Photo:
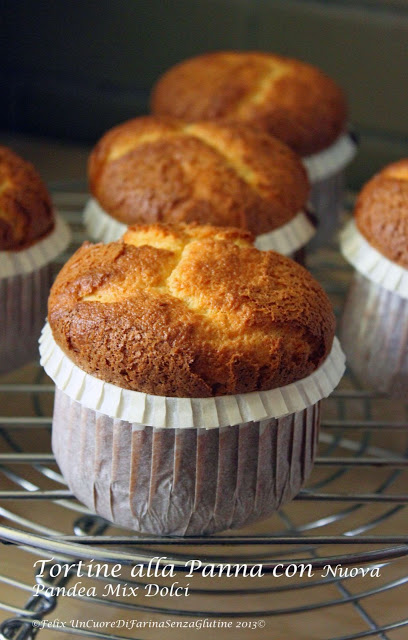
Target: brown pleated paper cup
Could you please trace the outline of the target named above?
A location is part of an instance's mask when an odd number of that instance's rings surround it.
[[[67,247],[70,239],[70,231],[61,218],[57,215],[55,228],[48,236],[31,247],[20,251],[0,251],[0,374],[8,372],[38,357],[38,341],[47,311],[47,301],[53,277],[52,260]]]
[[[312,470],[319,428],[320,400],[331,392],[344,372],[344,358],[337,340],[324,364],[308,378],[283,388],[264,392],[207,398],[165,398],[122,389],[84,373],[65,356],[53,340],[50,328],[46,326],[41,339],[42,362],[47,372],[57,383],[53,423],[52,448],[64,478],[75,496],[93,511],[117,524],[145,533],[164,535],[186,535],[205,534],[239,527],[267,517],[298,493]]]
[[[356,269],[347,297],[340,324],[340,335],[349,366],[356,375],[362,385],[399,397],[406,397],[408,390],[408,270],[389,260],[370,245],[358,230],[355,224],[352,220],[341,233],[341,245],[344,256]]]
[[[319,404],[290,416],[213,429],[136,427],[128,422],[112,418],[82,406],[57,389],[53,423],[53,450],[62,473],[69,487],[79,500],[104,518],[138,531],[155,534],[194,535],[241,527],[253,521],[265,518],[298,493],[311,472],[316,448],[319,420]]]
[[[38,339],[42,329],[47,309],[47,301],[52,281],[52,265],[47,265],[28,274],[17,275],[7,278],[0,279],[0,323],[1,327],[0,346],[0,373],[11,371],[36,358],[38,354]]]

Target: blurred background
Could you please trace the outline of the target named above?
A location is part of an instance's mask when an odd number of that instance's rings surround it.
[[[112,125],[147,111],[150,87],[163,71],[180,60],[206,51],[233,48],[272,51],[299,58],[319,66],[343,86],[349,98],[351,121],[361,136],[361,150],[348,172],[350,186],[356,188],[384,164],[408,154],[408,0],[370,0],[302,1],[284,0],[82,0],[2,0],[3,28],[0,75],[4,89],[0,107],[2,142],[12,144],[17,152],[22,150],[21,133],[55,139],[56,160],[61,144],[76,143],[85,149]],[[80,155],[77,173],[72,169],[70,174],[80,177],[84,160]],[[38,162],[35,137],[30,159]]]

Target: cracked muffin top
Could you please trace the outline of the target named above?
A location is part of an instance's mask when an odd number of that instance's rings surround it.
[[[48,319],[56,342],[73,362],[88,373],[120,387],[162,396],[203,397],[265,390],[283,386],[307,376],[317,369],[329,353],[332,345],[335,322],[331,303],[321,287],[305,269],[291,260],[272,251],[262,252],[254,247],[251,234],[237,229],[182,224],[174,225],[155,224],[131,226],[120,241],[105,245],[85,243],[62,268],[51,290]]]
[[[358,228],[370,244],[386,257],[408,269],[408,157],[386,166],[369,181],[362,189],[357,199],[354,214],[355,221]]]
[[[271,231],[289,222],[306,204],[309,192],[308,178],[299,157],[281,142],[262,132],[255,131],[246,125],[215,122],[203,122],[188,124],[169,118],[158,118],[147,116],[128,121],[107,132],[95,147],[89,159],[89,176],[91,192],[102,208],[114,218],[125,224],[165,222],[169,223],[190,222],[242,228],[258,235]]]
[[[345,97],[340,87],[322,71],[302,61],[273,54],[257,52],[224,51],[204,54],[184,61],[171,68],[160,77],[153,89],[151,99],[151,106],[153,114],[177,117],[188,122],[220,118],[247,123],[277,137],[302,156],[314,154],[330,146],[345,129],[347,118],[347,107]]]
[[[48,234],[54,228],[54,218],[51,200],[46,187],[33,165],[20,157],[10,149],[4,146],[0,146],[0,251],[14,251],[26,248]]]

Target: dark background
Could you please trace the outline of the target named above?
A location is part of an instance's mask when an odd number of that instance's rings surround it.
[[[306,60],[322,68],[343,86],[349,98],[351,120],[361,135],[361,152],[350,168],[349,179],[355,187],[384,164],[408,154],[408,0],[315,1],[223,0],[2,0],[1,77],[3,89],[0,105],[1,128],[6,132],[15,131],[88,143],[93,143],[106,129],[126,119],[147,112],[150,88],[161,72],[179,60],[205,51],[230,48],[274,51]]]

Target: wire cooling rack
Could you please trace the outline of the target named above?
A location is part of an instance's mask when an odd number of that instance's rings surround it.
[[[4,615],[0,627],[1,639],[27,640],[38,635],[56,638],[86,637],[101,638],[158,638],[158,625],[168,620],[186,625],[235,621],[233,631],[212,627],[210,638],[256,638],[290,639],[353,640],[359,638],[403,639],[407,637],[408,551],[407,473],[408,469],[408,406],[359,387],[349,371],[334,394],[323,403],[323,416],[318,458],[307,486],[294,501],[270,519],[246,529],[209,537],[177,538],[143,537],[116,527],[94,515],[74,499],[64,483],[50,451],[50,433],[54,387],[36,362],[29,366],[0,380],[0,537],[1,541],[0,610]],[[334,247],[311,254],[308,265],[331,296],[335,309],[339,312],[352,273]],[[135,597],[136,590],[144,590],[150,579],[129,577],[126,571],[136,564],[145,564],[157,556],[165,556],[176,572],[177,578],[154,578],[161,588],[176,580],[184,589],[188,582],[189,597]],[[73,230],[73,244],[56,266],[56,271],[84,238],[80,215],[87,197],[85,193],[61,185],[54,190],[54,200]],[[194,558],[206,565],[240,563],[249,568],[262,563],[264,577],[205,578],[200,572],[186,581],[185,561]],[[96,594],[74,592],[79,577],[75,570],[80,560],[98,563],[120,563],[125,573],[118,578],[99,576],[85,577],[80,586],[96,589]],[[166,638],[191,638],[193,631],[184,631],[167,627]],[[50,559],[41,575],[35,575],[34,562]],[[73,587],[72,595],[51,593],[52,587]],[[63,570],[68,562],[72,568],[65,574]],[[42,592],[36,597],[34,585]],[[140,626],[129,628],[132,620]]]

